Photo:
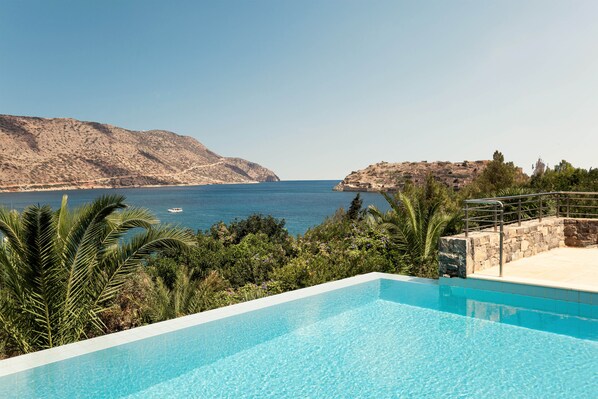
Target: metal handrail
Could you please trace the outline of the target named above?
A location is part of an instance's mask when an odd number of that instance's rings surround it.
[[[598,192],[575,192],[556,191],[550,192],[526,194],[488,198],[470,199],[464,201],[464,227],[465,238],[472,231],[492,231],[500,234],[499,249],[499,275],[503,276],[503,258],[504,224],[516,223],[520,226],[522,222],[537,219],[541,222],[543,218],[548,216],[580,218],[598,218]]]
[[[513,220],[504,220],[508,223],[518,222],[519,225],[523,221],[537,219],[541,221],[543,217],[550,216],[584,215],[590,217],[598,217],[598,204],[593,203],[598,200],[598,192],[568,192],[559,191],[553,192],[527,194],[510,196],[506,196],[465,200],[465,206],[470,212],[467,218],[469,221],[488,222],[494,222],[496,210],[492,207],[493,201],[500,201],[504,204],[503,216],[514,216]],[[491,220],[484,219],[486,214],[494,218]],[[471,211],[475,211],[476,215],[473,217]]]
[[[526,194],[522,194],[510,196],[500,196],[465,200],[465,202],[469,202],[483,200],[508,200],[516,198],[528,197],[532,197],[552,195],[560,194],[567,195],[594,195],[594,196],[598,195],[598,192],[583,192],[561,191],[551,191],[553,192],[532,193]]]
[[[499,277],[503,277],[503,252],[504,230],[504,204],[502,201],[494,199],[481,199],[477,200],[467,200],[466,203],[473,204],[491,204],[495,206],[500,208],[500,217],[498,221],[496,217],[497,215],[495,211],[494,216],[495,214],[494,223],[494,230],[496,233],[497,227],[497,222],[499,225]],[[468,209],[466,204],[465,211],[465,237],[468,237],[469,227]]]

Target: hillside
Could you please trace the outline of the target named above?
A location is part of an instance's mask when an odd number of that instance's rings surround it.
[[[433,176],[436,180],[449,187],[456,189],[460,189],[477,177],[490,161],[467,161],[454,163],[448,162],[423,162],[411,162],[393,163],[383,162],[371,165],[364,169],[352,172],[340,183],[334,189],[338,191],[396,191],[400,189],[409,181],[417,185],[425,182],[428,175]]]
[[[67,118],[46,118],[0,115],[0,191],[18,191],[75,188],[124,187],[164,185],[190,185],[279,181],[278,177],[271,171],[255,163],[238,158],[223,157],[211,151],[193,138],[162,130],[134,131],[95,122],[88,122]]]

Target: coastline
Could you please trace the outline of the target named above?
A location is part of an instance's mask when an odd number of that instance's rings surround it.
[[[113,190],[99,189],[78,189],[74,191],[49,191],[0,193],[0,208],[14,209],[20,212],[32,204],[48,205],[55,209],[60,207],[63,194],[68,194],[70,205],[73,209],[84,205],[101,195],[120,194],[125,195],[127,204],[147,209],[162,223],[168,225],[176,225],[194,231],[210,229],[214,224],[221,222],[229,223],[235,219],[243,219],[255,214],[270,215],[276,218],[285,220],[285,227],[291,235],[305,234],[308,229],[318,225],[342,207],[346,209],[356,194],[331,191],[332,186],[339,180],[285,180],[274,184],[233,184],[183,185],[125,188]],[[373,193],[362,193],[363,203],[386,210],[386,202],[381,195]],[[175,207],[183,208],[183,213],[170,213],[166,210]]]
[[[45,187],[53,184],[39,184],[43,187],[37,187],[37,185],[29,185],[24,187],[12,186],[7,188],[3,187],[0,187],[0,194],[11,193],[41,192],[62,191],[86,190],[101,189],[122,189],[145,188],[176,187],[206,186],[213,185],[251,184],[262,183],[259,181],[246,181],[242,182],[217,182],[195,183],[184,183],[162,184],[138,185],[78,185],[74,184],[56,185],[49,187]]]

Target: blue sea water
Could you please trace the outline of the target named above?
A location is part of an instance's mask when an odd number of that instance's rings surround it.
[[[381,279],[254,311],[96,352],[0,378],[0,396],[6,398],[191,398],[507,398],[598,398],[598,326],[595,308],[572,311],[553,300],[476,290],[467,293],[445,286]]]
[[[340,207],[347,209],[355,194],[351,192],[338,192],[331,190],[339,181],[284,181],[252,184],[217,185],[174,187],[76,190],[14,193],[0,193],[0,205],[20,210],[31,204],[49,204],[54,207],[59,207],[63,193],[67,194],[71,205],[76,206],[90,201],[101,195],[117,193],[126,195],[128,204],[148,208],[163,222],[177,224],[196,230],[203,230],[220,221],[228,222],[238,218],[244,218],[254,213],[259,213],[285,219],[288,231],[293,235],[302,234],[309,228],[319,224],[327,217],[332,215]],[[388,209],[386,202],[379,193],[361,193],[364,205],[374,204],[382,209]],[[182,207],[185,212],[178,214],[168,213],[167,208]]]

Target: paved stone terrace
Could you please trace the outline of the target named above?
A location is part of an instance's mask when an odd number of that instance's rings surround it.
[[[567,247],[553,249],[528,258],[521,259],[507,263],[503,267],[503,278],[498,277],[500,268],[497,266],[476,272],[467,276],[469,278],[489,279],[498,281],[522,283],[535,285],[582,290],[592,292],[598,292],[598,248],[573,248]]]

